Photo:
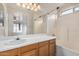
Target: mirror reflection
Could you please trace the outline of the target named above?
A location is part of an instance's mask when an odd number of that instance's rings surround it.
[[[19,6],[15,3],[5,3],[4,5],[6,10],[4,10],[3,4],[0,4],[0,28],[1,26],[5,29],[4,30],[2,29],[3,32],[0,34],[3,34],[3,36],[15,36],[22,35],[37,34],[55,34],[55,30],[54,32],[55,28],[55,26],[56,14],[57,13],[55,10],[53,14],[53,12],[48,14],[47,13],[43,13],[46,15],[39,16],[44,12],[40,11],[42,10],[40,5],[40,8],[40,9],[36,11],[33,10],[33,11],[30,9],[24,8],[20,6]],[[6,17],[5,18],[4,20],[4,13],[5,14],[7,14],[5,16],[8,16]],[[5,13],[3,12],[6,11]],[[39,4],[41,5],[43,4]],[[51,5],[50,3],[49,5]]]

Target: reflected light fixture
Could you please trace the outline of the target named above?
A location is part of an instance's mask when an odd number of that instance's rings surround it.
[[[20,7],[27,8],[28,10],[37,11],[41,9],[40,4],[38,3],[18,3],[16,4]]]

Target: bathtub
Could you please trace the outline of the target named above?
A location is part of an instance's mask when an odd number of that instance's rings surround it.
[[[61,46],[57,45],[56,48],[56,56],[79,56],[79,51],[76,51],[67,47],[63,46]]]

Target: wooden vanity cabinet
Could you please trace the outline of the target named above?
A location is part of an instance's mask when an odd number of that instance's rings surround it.
[[[23,53],[22,56],[37,56],[37,54],[35,53],[37,53],[35,48],[34,50]]]
[[[1,52],[0,51],[0,56],[17,56],[18,54],[18,49],[11,49],[13,50],[9,50]]]
[[[1,52],[0,51],[0,56],[54,56],[56,52],[56,42],[55,44],[56,40],[54,39],[46,41],[45,41],[34,44],[28,45],[18,48],[5,51]]]
[[[36,56],[38,52],[37,51],[38,44],[33,44],[31,45],[25,46],[20,48],[20,55],[25,56]]]
[[[51,56],[55,56],[56,52],[56,43],[55,39],[51,40],[50,39],[49,46],[49,55]]]
[[[49,46],[49,41],[44,41],[46,42],[42,42],[38,44],[39,48],[38,47],[38,52],[39,56],[48,56],[49,54],[49,48],[48,50]]]

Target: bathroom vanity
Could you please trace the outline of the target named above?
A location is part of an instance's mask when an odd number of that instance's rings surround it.
[[[14,45],[12,45],[4,46],[2,50],[0,48],[0,56],[54,56],[56,52],[56,45],[55,41],[56,43],[56,38],[54,37],[49,37],[46,39],[47,38],[43,39],[45,38],[42,39],[42,37],[38,39],[41,39],[39,40],[35,38],[35,40],[33,39],[27,39],[30,41],[22,43],[12,46]],[[32,41],[33,40],[35,41]],[[21,40],[21,42],[22,42],[22,41]]]

